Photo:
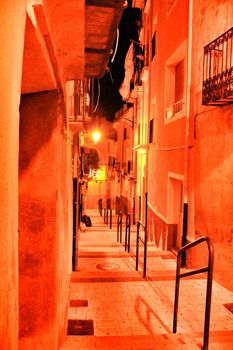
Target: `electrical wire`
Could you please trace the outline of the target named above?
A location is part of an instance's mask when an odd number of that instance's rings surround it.
[[[117,27],[117,32],[116,43],[114,52],[113,56],[111,60],[111,63],[113,63],[117,52],[119,39],[119,30]]]
[[[98,77],[98,95],[96,105],[93,111],[93,113],[95,113],[98,107],[100,99],[100,81]]]
[[[112,83],[113,84],[114,84],[114,80],[113,79],[112,74],[109,67],[107,67],[106,70],[107,73],[109,73]]]

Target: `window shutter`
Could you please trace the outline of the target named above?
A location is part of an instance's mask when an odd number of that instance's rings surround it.
[[[183,100],[184,81],[184,60],[183,60],[178,64],[176,65],[175,70],[175,103],[181,100]]]

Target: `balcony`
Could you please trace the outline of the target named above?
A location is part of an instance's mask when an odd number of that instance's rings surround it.
[[[229,104],[233,103],[233,42],[232,44],[233,36],[233,26],[232,28],[206,46],[205,46],[204,50],[203,73],[203,86],[202,105],[216,105],[220,106]]]
[[[67,104],[67,117],[69,125],[72,131],[77,132],[84,131],[85,127],[90,123],[91,119],[90,93],[90,82],[88,78],[85,78],[85,80],[77,80],[68,82],[66,86]]]
[[[179,113],[183,111],[183,107],[184,103],[182,98],[181,100],[178,101],[173,104],[168,106],[166,109],[166,119],[169,119],[175,116]]]

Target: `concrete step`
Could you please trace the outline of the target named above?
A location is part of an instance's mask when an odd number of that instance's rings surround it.
[[[194,333],[190,334],[186,333],[184,334],[167,334],[124,336],[67,336],[67,338],[60,350],[77,350],[75,349],[84,350],[90,349],[113,350],[189,350],[202,349],[203,337],[203,333]],[[218,332],[211,332],[209,343],[209,350],[233,350],[233,331],[220,331]]]
[[[89,349],[114,350],[150,350],[154,349],[175,350],[191,350],[200,349],[200,347],[193,339],[189,337],[185,337],[179,334],[176,335],[172,334],[162,334],[158,335],[124,336],[68,336],[61,350]]]

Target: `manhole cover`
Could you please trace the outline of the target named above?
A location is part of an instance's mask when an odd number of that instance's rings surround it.
[[[114,263],[101,263],[103,264],[98,264],[96,267],[101,270],[106,271],[118,270],[121,267],[118,264]]]

